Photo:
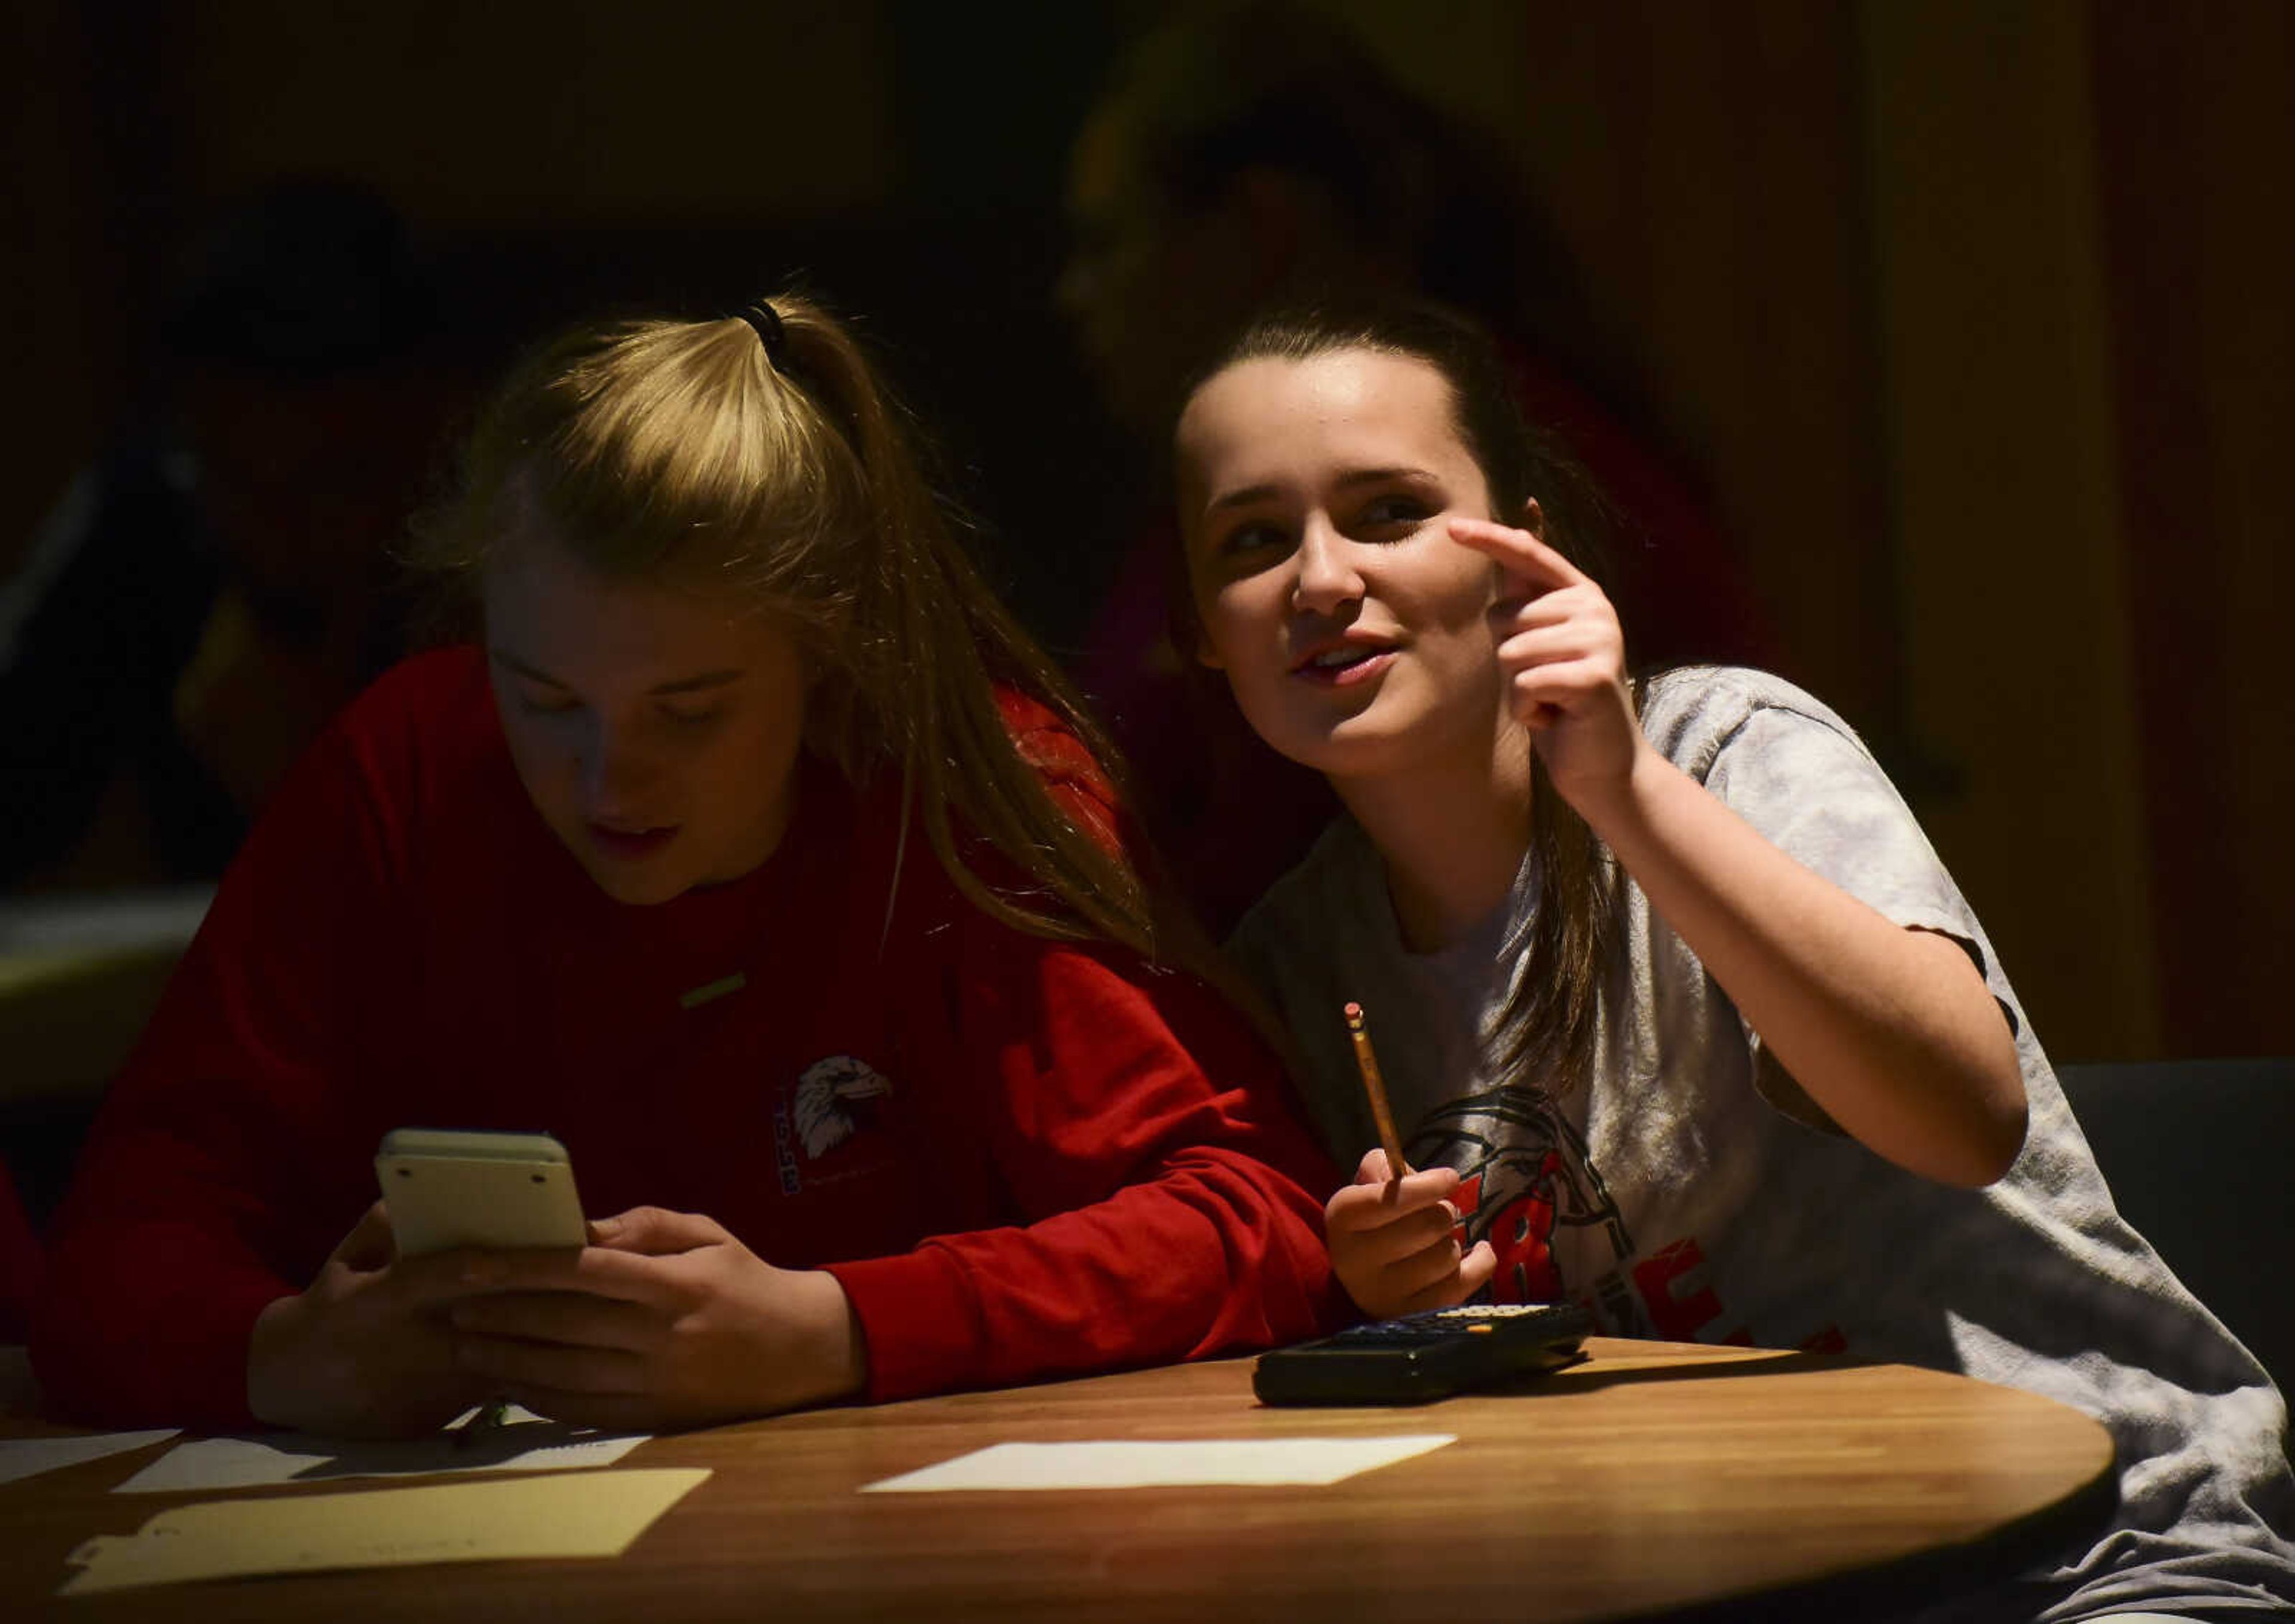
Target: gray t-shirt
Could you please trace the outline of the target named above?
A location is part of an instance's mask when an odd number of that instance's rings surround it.
[[[1308,1106],[1335,1159],[1350,1170],[1376,1140],[1341,1011],[1351,999],[1364,1005],[1409,1159],[1458,1167],[1467,1239],[1489,1239],[1499,1255],[1498,1300],[1580,1299],[1612,1334],[1836,1351],[1955,1371],[2046,1395],[2103,1420],[2118,1442],[2123,1506],[2108,1535],[2011,1605],[2054,1624],[2142,1604],[2295,1607],[2295,1489],[2285,1454],[2286,1405],[2259,1366],[2122,1220],[1985,934],[1900,798],[1852,730],[1821,704],[1782,680],[1745,669],[1697,666],[1655,677],[1645,690],[1642,725],[1652,744],[1786,853],[1901,925],[1941,932],[1967,949],[2014,1032],[2030,1110],[2026,1144],[2007,1177],[1982,1191],[1949,1187],[1898,1169],[1837,1130],[1769,1055],[1720,989],[1629,879],[1619,884],[1621,934],[1592,1078],[1558,1101],[1487,1071],[1482,1044],[1510,987],[1539,899],[1528,865],[1505,906],[1466,943],[1417,955],[1401,943],[1376,849],[1345,818],[1245,917],[1229,947],[1287,1021],[1299,1049]]]

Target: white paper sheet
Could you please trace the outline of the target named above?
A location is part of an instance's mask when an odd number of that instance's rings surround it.
[[[459,1431],[411,1440],[354,1440],[290,1432],[199,1439],[180,1445],[117,1487],[113,1492],[192,1492],[341,1479],[489,1472],[595,1468],[613,1465],[646,1439],[645,1434],[610,1434],[543,1419],[512,1407],[502,1425],[466,1441]]]
[[[710,1473],[705,1469],[655,1469],[188,1504],[158,1513],[133,1535],[93,1537],[70,1553],[78,1571],[59,1590],[65,1595],[233,1575],[525,1557],[601,1557],[617,1555]]]
[[[865,1485],[861,1492],[915,1492],[1069,1489],[1205,1485],[1326,1485],[1453,1443],[1453,1434],[1416,1434],[1367,1438],[1298,1438],[1185,1440],[1123,1440],[999,1444],[923,1469]]]
[[[9,1482],[45,1472],[141,1448],[176,1435],[176,1428],[145,1431],[0,1440],[0,1483]]]

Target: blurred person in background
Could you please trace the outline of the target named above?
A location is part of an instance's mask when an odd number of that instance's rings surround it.
[[[277,181],[220,217],[200,237],[157,323],[154,406],[135,414],[67,490],[0,593],[0,796],[11,810],[0,836],[0,885],[12,889],[181,883],[218,875],[276,777],[332,712],[401,651],[400,616],[388,587],[391,545],[414,502],[452,393],[437,362],[439,306],[396,213],[384,199],[350,182],[315,178]]]

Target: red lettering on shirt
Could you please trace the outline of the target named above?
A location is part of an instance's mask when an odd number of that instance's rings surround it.
[[[1722,1310],[1719,1297],[1703,1279],[1688,1277],[1703,1269],[1705,1260],[1695,1238],[1684,1238],[1659,1250],[1633,1269],[1632,1275],[1658,1336],[1664,1340],[1695,1341],[1697,1329],[1719,1317]]]
[[[1560,1164],[1558,1155],[1548,1152],[1530,1190],[1508,1204],[1494,1218],[1486,1233],[1498,1261],[1491,1284],[1492,1301],[1501,1302],[1541,1302],[1559,1300],[1564,1292],[1550,1249],[1556,1205],[1549,1196]]]
[[[1462,1179],[1450,1199],[1463,1217],[1470,1216],[1478,1210],[1482,1179],[1481,1172]]]

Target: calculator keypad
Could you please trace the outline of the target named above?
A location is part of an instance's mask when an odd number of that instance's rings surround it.
[[[1365,1323],[1338,1332],[1333,1341],[1350,1346],[1407,1346],[1442,1341],[1456,1336],[1461,1330],[1492,1329],[1507,1321],[1551,1314],[1556,1304],[1513,1303],[1509,1304],[1464,1304],[1391,1320]]]

